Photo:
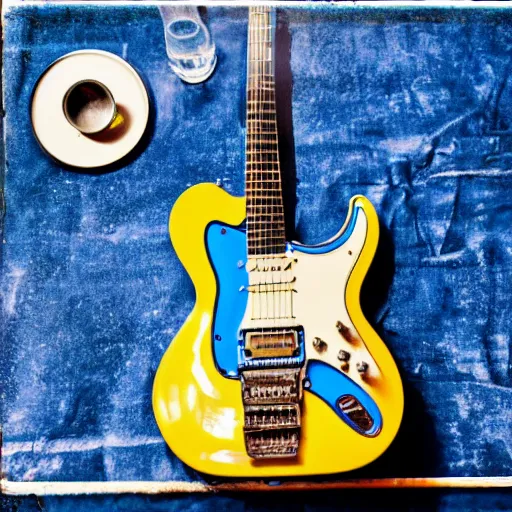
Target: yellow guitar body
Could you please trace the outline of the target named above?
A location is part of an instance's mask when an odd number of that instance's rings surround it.
[[[325,360],[326,364],[340,368],[335,356],[344,341],[333,331],[336,317],[324,321],[322,315],[337,315],[342,309],[358,339],[353,350],[353,358],[364,357],[370,362],[369,378],[360,378],[355,367],[348,374],[373,400],[380,412],[382,424],[377,435],[367,436],[355,431],[315,394],[304,391],[300,447],[295,458],[256,460],[248,456],[243,433],[244,415],[240,380],[223,376],[218,370],[212,349],[212,330],[218,293],[216,276],[211,264],[205,237],[208,226],[213,222],[239,227],[247,214],[245,198],[231,196],[214,184],[201,184],[188,189],[176,202],[170,217],[170,235],[175,250],[195,286],[196,303],[188,318],[164,355],[155,378],[153,394],[153,406],[157,422],[163,436],[175,455],[194,469],[205,473],[229,477],[250,477],[293,476],[343,472],[363,466],[379,457],[394,439],[401,421],[403,409],[403,394],[400,376],[390,353],[363,315],[359,300],[361,286],[377,247],[379,229],[378,218],[372,205],[365,197],[357,196],[352,199],[345,224],[335,239],[349,229],[349,222],[358,211],[358,222],[351,226],[353,233],[341,247],[327,254],[301,254],[299,245],[297,252],[297,276],[298,296],[304,297],[303,307],[297,299],[298,320],[304,323],[307,360]],[[315,329],[330,343],[328,351],[319,354],[313,347],[309,331]],[[336,268],[346,261],[346,270]],[[317,274],[310,276],[313,268]]]

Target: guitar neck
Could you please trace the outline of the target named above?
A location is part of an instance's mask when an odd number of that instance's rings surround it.
[[[269,7],[250,7],[249,12],[247,68],[246,150],[246,190],[247,212],[247,239],[249,256],[259,256],[280,255],[285,253],[285,243],[284,216],[278,146],[277,123],[275,102],[274,49],[275,14]]]

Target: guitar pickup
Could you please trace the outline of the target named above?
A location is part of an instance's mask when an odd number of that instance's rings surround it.
[[[245,333],[245,340],[244,349],[246,357],[257,358],[291,357],[297,354],[299,346],[299,342],[296,330],[269,330],[267,331],[249,331]]]

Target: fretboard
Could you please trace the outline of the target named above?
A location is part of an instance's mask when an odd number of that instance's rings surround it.
[[[269,7],[250,7],[249,12],[248,43],[246,132],[246,183],[248,256],[278,255],[285,253],[285,229],[278,147],[277,123],[275,101],[274,62],[274,13]]]

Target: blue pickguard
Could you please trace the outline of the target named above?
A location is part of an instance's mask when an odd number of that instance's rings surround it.
[[[248,298],[245,289],[248,285],[248,276],[245,266],[247,261],[246,234],[242,230],[218,223],[212,223],[207,227],[206,237],[207,249],[217,282],[217,294],[214,315],[212,335],[214,360],[220,373],[229,377],[238,377],[238,333],[246,308]]]
[[[369,394],[342,372],[331,366],[321,361],[315,360],[309,360],[306,370],[306,377],[310,383],[308,390],[322,399],[343,420],[356,431],[367,436],[374,436],[378,434],[382,427],[382,417],[377,405]],[[364,431],[347,416],[337,405],[340,398],[345,395],[350,395],[356,397],[360,403],[366,410],[368,414],[373,420],[373,425]]]
[[[246,235],[243,229],[214,222],[208,226],[206,233],[206,244],[211,264],[216,276],[217,284],[217,295],[215,307],[212,334],[212,345],[214,360],[219,372],[227,377],[238,378],[239,372],[239,329],[245,313],[248,298],[246,288],[248,284],[248,277],[245,265],[247,261]],[[306,368],[306,377],[310,383],[308,390],[318,396],[333,409],[336,414],[355,430],[367,436],[377,435],[382,427],[382,418],[376,403],[362,388],[340,371],[319,361],[309,361]],[[340,397],[353,394],[373,419],[373,428],[363,432],[341,411],[337,404]],[[338,248],[349,238],[352,233],[361,209],[355,207],[346,230],[338,237],[324,244],[316,246],[305,246],[298,244],[289,244],[289,250],[312,254],[320,254],[329,252]]]

